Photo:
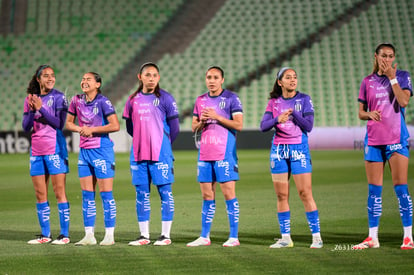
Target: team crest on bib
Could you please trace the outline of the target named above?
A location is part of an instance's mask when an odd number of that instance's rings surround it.
[[[302,109],[302,105],[300,100],[297,100],[295,103],[295,107],[294,105],[295,111],[300,112]]]
[[[222,109],[224,109],[226,105],[226,103],[224,99],[222,99],[222,100],[219,104],[219,108]]]
[[[157,98],[153,100],[153,106],[156,106],[154,107],[159,106],[159,102],[160,104],[159,98]]]
[[[48,101],[47,102],[47,106],[52,107],[53,105],[53,97],[50,97]]]
[[[97,115],[99,112],[99,110],[97,106],[95,105],[93,109],[93,114]]]

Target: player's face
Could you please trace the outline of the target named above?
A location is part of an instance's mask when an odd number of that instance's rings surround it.
[[[377,61],[377,64],[381,64],[384,62],[391,66],[395,59],[395,54],[392,48],[388,47],[383,47],[379,50],[379,54],[375,53],[375,57]]]
[[[296,91],[297,85],[297,76],[295,71],[291,69],[288,69],[283,75],[282,79],[278,80],[279,82],[279,84],[282,88],[282,90],[286,90],[288,92],[292,92]]]
[[[138,74],[138,78],[142,81],[143,85],[143,92],[147,93],[149,92],[153,92],[155,88],[158,84],[160,79],[160,76],[158,71],[155,67],[151,66],[145,67],[141,74]]]
[[[43,69],[41,74],[39,78],[37,78],[37,80],[40,86],[41,90],[49,91],[54,88],[55,82],[55,76],[54,72],[52,68],[47,68]]]
[[[88,73],[83,76],[83,77],[80,84],[82,91],[85,93],[97,91],[98,89],[101,85],[101,83],[97,82],[93,74]]]
[[[214,94],[214,93],[221,92],[222,88],[222,85],[224,81],[224,79],[221,74],[221,72],[217,69],[210,69],[206,74],[206,85],[209,91]]]

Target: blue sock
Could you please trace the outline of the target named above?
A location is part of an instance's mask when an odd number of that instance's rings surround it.
[[[382,214],[382,196],[381,198],[382,190],[382,186],[374,185],[369,183],[368,188],[369,186],[369,191],[367,204],[368,214],[369,227],[378,227],[381,214]]]
[[[408,226],[412,226],[413,207],[412,200],[409,194],[407,184],[404,184],[400,185],[395,185],[394,188],[396,194],[398,199],[399,205],[399,209],[402,222],[402,223],[404,227]]]
[[[69,202],[65,202],[63,203],[58,203],[58,209],[59,213],[60,225],[61,229],[60,234],[66,237],[69,237],[69,233],[70,215],[70,207]]]
[[[82,195],[83,199],[82,204],[83,215],[84,225],[86,227],[95,227],[96,213],[95,191],[90,191],[82,190]]]
[[[320,224],[318,210],[313,210],[315,211],[307,212],[306,213],[307,221],[312,234],[316,233],[320,233]]]
[[[238,238],[238,234],[239,216],[239,204],[237,198],[234,198],[234,199],[226,201],[226,205],[228,217],[230,228],[230,233],[229,238]]]
[[[151,210],[150,203],[150,191],[149,184],[147,185],[136,185],[136,210],[138,222],[150,221],[150,214]]]
[[[104,214],[104,220],[105,228],[108,228],[115,227],[116,219],[116,203],[113,197],[113,193],[112,191],[109,191],[105,192],[100,192],[101,197],[103,206]]]
[[[287,212],[278,212],[278,218],[280,230],[281,235],[282,234],[290,234],[290,211],[285,211]]]
[[[50,209],[48,201],[45,202],[36,204],[37,210],[38,219],[41,230],[43,236],[50,237],[51,233],[50,232]]]
[[[160,195],[161,201],[161,207],[162,221],[171,221],[173,220],[175,207],[174,202],[174,197],[173,199],[171,184],[167,184],[158,186],[158,191]]]
[[[216,206],[215,204],[215,200],[205,200],[203,201],[202,212],[202,227],[201,234],[200,236],[205,238],[209,237],[211,227],[215,213]]]

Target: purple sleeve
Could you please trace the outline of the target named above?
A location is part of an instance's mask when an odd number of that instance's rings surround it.
[[[397,76],[396,76],[400,84],[400,87],[404,90],[410,90],[410,94],[411,96],[413,95],[412,88],[411,78],[409,72],[405,71],[397,71]]]
[[[122,117],[126,120],[128,119],[132,119],[131,114],[130,116],[131,112],[131,102],[130,104],[131,99],[129,98],[128,98],[125,104]]]
[[[65,122],[67,111],[65,110],[58,110],[56,114],[58,114],[55,116],[51,115],[47,110],[42,107],[39,111],[42,115],[42,119],[46,120],[47,123],[51,126],[56,129],[63,129]]]
[[[232,114],[236,112],[243,112],[243,107],[241,102],[239,98],[236,94],[233,94],[233,100],[231,102],[231,112]]]
[[[299,126],[302,130],[302,131],[309,132],[312,130],[314,121],[314,116],[313,114],[305,115],[307,116],[302,116],[302,113],[294,111],[292,114],[294,123]]]
[[[166,102],[165,100],[166,108],[166,112],[167,120],[172,120],[179,117],[179,113],[177,105],[174,98],[169,93],[167,98],[166,96]]]
[[[103,98],[101,102],[104,116],[107,117],[111,115],[116,113],[116,112],[111,102],[108,98],[104,97]]]
[[[261,121],[260,126],[261,131],[264,132],[271,130],[278,122],[278,118],[279,117],[273,118],[273,114],[269,112],[265,112],[265,113]]]
[[[125,119],[126,123],[126,129],[128,134],[132,137],[133,137],[133,125],[132,118],[130,115],[130,110],[131,106],[130,101],[132,99],[128,98],[125,104],[124,110],[123,113],[122,118]]]
[[[178,135],[179,131],[179,121],[178,117],[171,120],[168,120],[167,122],[170,128],[170,138],[172,144]]]
[[[303,104],[303,110],[301,111],[297,111],[295,110],[292,112],[293,122],[300,127],[302,131],[309,132],[312,130],[314,121],[314,110],[311,98],[307,95],[304,99]]]
[[[128,134],[132,137],[133,137],[133,126],[132,119],[126,118],[124,116],[124,118],[126,121],[126,129]]]
[[[364,79],[361,84],[360,87],[358,99],[358,101],[366,105],[367,103],[366,95],[366,91],[365,87],[366,87],[365,83],[365,79]]]
[[[24,113],[22,123],[22,127],[25,132],[29,132],[32,128],[34,123],[34,119],[35,113],[31,111]]]

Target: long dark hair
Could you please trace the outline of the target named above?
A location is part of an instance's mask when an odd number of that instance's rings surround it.
[[[396,54],[396,50],[393,44],[386,42],[382,43],[381,43],[376,47],[375,52],[378,56],[380,51],[380,50],[385,47],[388,47],[392,49],[394,53],[394,55]],[[379,70],[379,65],[376,58],[374,58],[373,71],[372,73],[377,73]]]
[[[278,84],[278,80],[281,80],[283,77],[286,71],[290,69],[293,70],[292,68],[288,67],[282,67],[277,74],[277,76],[272,90],[269,95],[269,98],[277,98],[281,96],[282,94],[282,89],[280,85]]]
[[[37,79],[40,78],[41,75],[44,69],[49,68],[53,69],[50,65],[44,64],[42,65],[41,65],[37,68],[35,73],[32,77],[27,88],[27,94],[34,94],[39,95],[41,92],[40,85]]]
[[[141,75],[145,68],[146,69],[148,67],[153,67],[157,70],[158,74],[160,72],[159,68],[156,64],[151,62],[147,62],[142,65],[139,70],[139,74]],[[143,84],[141,80],[139,81],[139,85],[138,89],[129,97],[131,98],[135,97],[143,88]],[[154,90],[154,92],[155,96],[159,98],[160,96],[160,87],[158,82]]]
[[[96,82],[101,83],[100,87],[97,89],[98,93],[102,93],[101,89],[102,85],[102,79],[100,75],[98,73],[94,72],[89,72],[86,74],[91,74],[93,75]]]

